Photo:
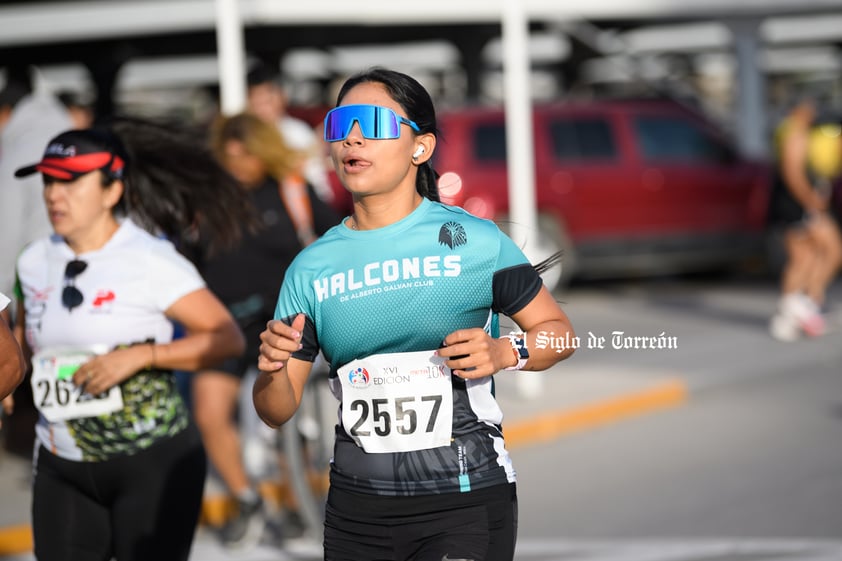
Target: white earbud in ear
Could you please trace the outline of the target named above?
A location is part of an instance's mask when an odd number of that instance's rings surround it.
[[[420,157],[425,151],[424,145],[420,145],[413,154],[412,157],[413,159]]]

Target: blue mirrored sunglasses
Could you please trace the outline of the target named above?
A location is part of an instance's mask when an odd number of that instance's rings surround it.
[[[398,115],[391,109],[379,106],[359,104],[361,105],[348,105],[336,107],[327,113],[324,123],[324,139],[328,142],[335,142],[344,140],[350,132],[355,122],[358,123],[363,137],[367,139],[395,139],[400,137],[400,124],[405,124],[411,127],[415,132],[420,132],[418,125],[414,122]]]

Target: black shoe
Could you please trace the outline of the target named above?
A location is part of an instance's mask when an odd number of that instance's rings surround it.
[[[229,548],[236,549],[251,548],[260,542],[266,523],[266,518],[262,500],[259,499],[253,503],[238,501],[238,513],[223,526],[220,531],[220,537],[223,544]]]

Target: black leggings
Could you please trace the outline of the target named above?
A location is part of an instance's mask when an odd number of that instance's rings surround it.
[[[135,454],[98,462],[80,462],[67,460],[54,455],[42,446],[38,452],[34,482],[32,512],[35,556],[40,561],[107,561],[114,558],[118,561],[179,561],[188,559],[200,511],[207,466],[205,453],[197,429],[192,425],[173,437],[158,442]]]
[[[517,530],[517,501],[515,484],[505,484],[470,492],[408,497],[377,496],[330,488],[326,511],[324,546],[324,558],[328,561],[370,561],[374,560],[417,561],[439,561],[443,559],[458,559],[474,561],[509,561],[513,560]]]

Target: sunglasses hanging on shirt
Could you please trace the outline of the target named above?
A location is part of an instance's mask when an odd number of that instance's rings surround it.
[[[84,300],[83,294],[75,285],[75,278],[87,269],[87,263],[77,259],[73,259],[67,265],[64,274],[64,287],[62,293],[62,304],[70,311],[81,305]]]
[[[400,138],[401,124],[405,124],[411,127],[415,132],[420,132],[419,126],[414,122],[398,115],[391,109],[380,106],[359,104],[361,105],[348,105],[336,107],[327,113],[324,122],[324,139],[328,142],[335,142],[344,140],[349,135],[354,123],[358,123],[363,138],[374,140]]]

